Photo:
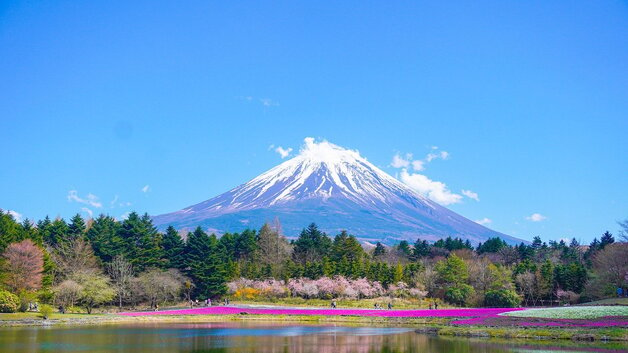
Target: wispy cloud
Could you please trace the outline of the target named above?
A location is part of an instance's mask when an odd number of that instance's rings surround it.
[[[89,192],[85,198],[83,198],[79,196],[77,191],[75,190],[70,190],[68,193],[67,198],[69,202],[76,202],[92,206],[92,207],[101,208],[102,204],[99,200],[99,198],[95,195],[90,193]]]
[[[418,192],[420,194],[440,204],[445,205],[453,204],[461,202],[463,196],[452,192],[447,188],[446,184],[441,182],[432,180],[424,175],[416,173],[409,173],[404,167],[400,174],[400,180],[411,188]]]
[[[93,216],[93,211],[90,209],[86,207],[82,207],[81,210],[87,214],[88,214],[91,219]]]
[[[283,159],[289,156],[293,150],[293,149],[289,147],[284,149],[281,145],[277,147],[273,150],[278,153],[282,159]]]
[[[132,212],[125,212],[125,213],[117,217],[118,222],[119,221],[122,221],[127,219],[131,213]]]
[[[22,214],[17,212],[18,211],[11,210],[7,210],[7,213],[11,215],[17,222],[21,222],[22,220],[23,215]]]
[[[414,159],[412,153],[406,153],[404,156],[399,153],[395,153],[395,154],[390,165],[394,168],[408,168],[410,165],[414,171],[421,171],[425,169],[426,165],[434,160],[439,159],[445,160],[449,158],[450,154],[446,151],[439,151],[437,146],[432,146],[430,149],[433,151],[429,153],[422,159]]]
[[[238,98],[248,103],[258,103],[262,106],[267,108],[271,107],[275,107],[280,105],[276,100],[269,98],[260,98],[252,96],[242,96]]]
[[[464,190],[464,188],[461,192],[461,193],[469,198],[474,200],[476,201],[480,201],[478,193],[474,192],[470,190]]]
[[[396,153],[393,157],[392,161],[390,165],[395,168],[406,168],[410,165],[412,157],[412,155],[410,154],[406,154],[405,158],[403,157],[398,153]]]
[[[260,97],[259,102],[265,107],[279,106],[279,103],[269,98],[261,98]]]
[[[114,199],[110,202],[110,206],[111,208],[115,207],[116,202],[118,201],[119,197],[118,195],[115,195]]]
[[[142,192],[145,193],[149,192],[151,190],[149,185],[148,184],[143,187],[141,189]]]
[[[492,220],[488,218],[485,217],[485,218],[479,220],[475,220],[475,222],[481,225],[487,225],[492,223]]]
[[[416,160],[412,161],[412,166],[415,171],[421,171],[425,169],[424,165],[425,163],[424,161],[420,160]]]
[[[527,217],[526,216],[526,220],[534,222],[539,222],[543,221],[547,219],[547,217],[539,213],[533,213],[533,214]]]

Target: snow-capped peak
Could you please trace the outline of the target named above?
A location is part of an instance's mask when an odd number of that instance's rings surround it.
[[[447,209],[424,197],[369,162],[356,150],[347,149],[324,140],[320,141],[307,137],[297,155],[249,181],[223,194],[176,212],[154,217],[155,224],[162,226],[172,224],[182,227],[193,227],[199,225],[225,231],[232,231],[246,227],[260,227],[266,221],[279,217],[285,229],[293,234],[312,221],[322,225],[327,229],[335,231],[346,229],[363,238],[378,241],[383,238],[415,240],[418,234],[432,238],[458,235],[482,241],[491,236],[500,235]]]
[[[318,142],[317,143],[313,137],[305,137],[303,145],[299,153],[295,158],[298,158],[311,161],[313,163],[324,163],[329,164],[346,163],[350,163],[356,160],[366,160],[360,156],[359,152],[343,148],[325,140]]]

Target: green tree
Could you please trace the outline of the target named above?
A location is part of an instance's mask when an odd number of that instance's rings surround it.
[[[454,304],[461,305],[465,304],[468,299],[473,295],[474,289],[468,283],[469,272],[467,264],[460,258],[454,254],[452,254],[445,260],[441,260],[436,264],[435,269],[438,275],[438,282],[445,292],[445,299]]]
[[[386,254],[386,249],[379,241],[378,243],[377,241],[376,246],[373,252],[373,257],[376,258],[382,256]]]
[[[106,276],[101,274],[90,272],[84,272],[77,275],[74,279],[82,288],[78,300],[87,310],[88,314],[92,313],[93,308],[111,301],[115,298],[116,293],[114,289],[110,284],[109,278]]]
[[[219,297],[225,294],[227,289],[226,284],[227,275],[225,272],[224,265],[217,239],[215,235],[208,236],[199,226],[193,232],[189,234],[186,246],[187,262],[189,269],[189,274],[196,284],[195,293],[202,298],[214,298]]]
[[[344,257],[349,263],[355,261],[360,261],[365,257],[365,253],[362,247],[354,235],[349,235],[344,229],[340,234],[336,235],[334,239],[331,251],[331,259],[334,261],[341,261]]]
[[[147,213],[140,217],[137,213],[132,212],[127,219],[123,221],[121,225],[118,229],[118,233],[124,244],[124,252],[122,253],[132,264],[135,269],[140,272],[147,268],[156,267],[162,267],[164,257],[161,245],[161,235],[153,225],[150,218]]]
[[[86,235],[92,246],[95,254],[102,262],[107,263],[111,262],[116,255],[123,255],[127,253],[126,248],[126,244],[119,231],[120,225],[113,217],[101,215],[94,220]]]
[[[323,257],[329,255],[332,244],[331,239],[324,233],[319,230],[316,224],[312,223],[305,229],[301,232],[299,238],[294,242],[293,257],[294,261],[303,265],[308,262],[320,261]]]
[[[421,258],[426,257],[429,255],[430,251],[428,242],[426,240],[422,240],[418,237],[415,243],[414,242],[413,254],[413,258],[415,261]]]
[[[82,217],[77,213],[76,215],[71,218],[70,223],[68,226],[68,230],[67,232],[68,238],[76,239],[77,238],[81,238],[85,235],[86,227],[85,223]]]
[[[162,245],[164,253],[164,257],[166,261],[164,263],[164,268],[175,268],[183,270],[185,267],[185,244],[179,233],[173,226],[169,226],[163,236]]]

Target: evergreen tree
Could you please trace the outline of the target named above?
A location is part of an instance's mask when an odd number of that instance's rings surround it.
[[[430,251],[428,242],[426,240],[422,240],[418,237],[414,245],[413,252],[413,258],[415,261],[421,258],[426,257],[429,255]]]
[[[490,238],[483,244],[479,243],[477,250],[476,250],[478,254],[489,253],[495,253],[502,249],[502,248],[507,247],[507,243],[498,237],[493,237],[495,238]]]
[[[298,263],[305,265],[306,262],[311,262],[320,260],[325,256],[329,255],[332,245],[331,239],[324,233],[319,230],[315,223],[313,223],[301,232],[299,238],[294,242],[293,259]]]
[[[200,227],[197,227],[194,232],[190,233],[187,240],[186,249],[187,256],[186,260],[189,273],[196,285],[195,294],[203,298],[216,298],[225,294],[227,289],[225,284],[227,276],[219,249],[218,241],[215,235],[208,236]]]
[[[165,234],[163,235],[162,244],[164,255],[165,260],[164,267],[169,268],[175,268],[183,270],[185,267],[185,244],[183,240],[178,232],[173,226],[169,226],[167,229]]]
[[[118,234],[124,242],[124,251],[123,255],[129,260],[137,271],[141,272],[145,269],[153,267],[161,267],[163,263],[163,252],[161,246],[161,235],[153,225],[150,218],[147,213],[140,217],[137,213],[132,212],[126,220],[124,220],[118,230]]]
[[[600,244],[599,248],[602,249],[603,249],[608,245],[614,243],[615,240],[612,234],[608,231],[606,231],[602,236],[600,239]]]
[[[378,243],[377,241],[376,246],[373,252],[373,257],[376,258],[382,256],[386,254],[386,249],[379,241]]]
[[[365,257],[365,253],[362,247],[358,241],[353,235],[349,235],[344,229],[340,234],[336,235],[334,239],[331,251],[331,259],[337,262],[342,260],[344,258],[347,262],[360,261]]]
[[[75,239],[83,237],[86,229],[86,226],[84,221],[82,217],[77,213],[76,215],[72,217],[69,225],[67,235],[68,233],[68,238]]]
[[[397,249],[401,255],[407,258],[410,258],[412,254],[412,250],[411,249],[408,242],[405,240],[403,240],[398,244]]]
[[[55,247],[63,242],[67,241],[68,237],[68,226],[66,222],[61,218],[57,218],[52,222],[48,228],[46,233],[44,235],[44,242],[48,245]]]
[[[118,231],[120,225],[113,217],[102,215],[95,219],[86,234],[87,239],[90,241],[95,255],[104,263],[110,263],[116,255],[122,255],[126,253],[126,246],[124,241]]]

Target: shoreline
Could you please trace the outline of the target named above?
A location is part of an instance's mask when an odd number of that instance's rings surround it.
[[[35,317],[16,319],[0,319],[0,328],[68,326],[82,326],[105,325],[183,323],[196,324],[230,322],[269,323],[332,324],[340,323],[346,325],[404,326],[413,329],[418,334],[457,337],[490,338],[532,340],[550,340],[593,341],[602,342],[607,341],[628,342],[628,330],[624,327],[559,327],[541,327],[501,326],[494,322],[491,326],[479,325],[460,325],[451,323],[464,318],[460,317],[399,317],[338,315],[334,316],[320,315],[286,315],[252,314],[246,314],[212,315],[140,315],[136,316],[113,314],[71,315],[64,318],[62,314],[55,314],[51,319],[45,320]]]

